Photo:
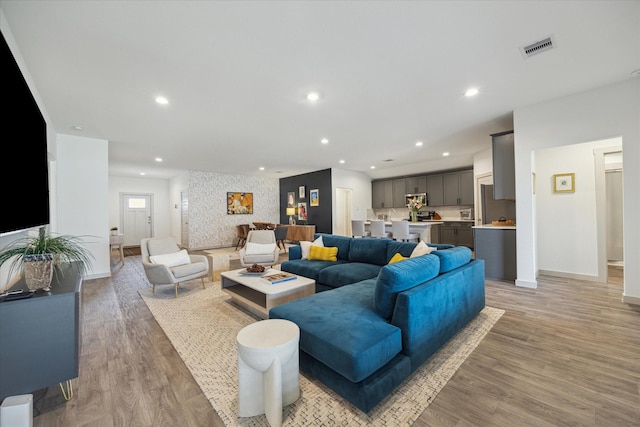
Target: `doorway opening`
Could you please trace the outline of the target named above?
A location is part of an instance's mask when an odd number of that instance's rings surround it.
[[[127,193],[121,193],[120,196],[121,223],[124,236],[124,247],[140,246],[141,239],[152,237],[153,211],[153,194]]]
[[[351,223],[352,211],[352,194],[353,190],[349,188],[336,188],[335,199],[335,217],[333,227],[333,234],[351,237],[352,233]]]

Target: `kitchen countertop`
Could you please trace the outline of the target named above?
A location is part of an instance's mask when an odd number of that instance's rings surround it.
[[[435,225],[444,224],[444,222],[443,221],[435,220],[429,220],[427,221],[409,222],[409,226],[412,227],[423,227]],[[393,222],[389,221],[385,221],[385,225],[387,226],[391,226]],[[366,220],[364,225],[370,225],[370,220]]]
[[[516,228],[516,226],[499,226],[501,225],[496,226],[489,224],[483,224],[485,225],[475,226],[471,227],[473,228],[492,229],[504,229],[508,230],[512,229],[515,230]]]

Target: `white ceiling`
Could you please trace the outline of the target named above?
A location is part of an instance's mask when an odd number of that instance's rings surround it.
[[[57,132],[109,140],[109,169],[113,175],[168,178],[184,170],[193,170],[284,177],[333,167],[360,171],[375,179],[472,165],[473,154],[490,147],[490,134],[513,129],[513,109],[628,79],[640,66],[640,1],[426,1],[396,2],[376,1],[15,1],[1,0],[1,8]],[[553,34],[557,48],[525,60],[518,49]],[[312,89],[322,94],[317,105],[309,105],[304,96]],[[167,97],[171,104],[161,107],[153,101],[158,93]],[[481,90],[475,98],[465,98],[462,94],[472,86]],[[320,143],[322,136],[331,140],[326,146]],[[415,148],[415,141],[424,141],[424,147]],[[165,160],[160,165],[153,160],[159,156]]]

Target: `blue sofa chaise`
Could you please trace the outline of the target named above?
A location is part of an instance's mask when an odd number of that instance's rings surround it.
[[[319,286],[319,293],[272,308],[268,318],[288,319],[300,327],[300,368],[309,373],[364,412],[369,412],[479,313],[485,307],[484,260],[472,259],[470,248],[442,245],[432,253],[390,264],[387,262],[397,253],[409,258],[417,243],[397,242],[387,239],[351,238],[324,234],[323,239],[324,246],[338,247],[337,262],[300,260],[299,248],[290,247],[290,260],[281,264],[283,270],[315,279]]]

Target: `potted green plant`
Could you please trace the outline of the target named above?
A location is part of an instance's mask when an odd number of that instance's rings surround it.
[[[83,246],[81,236],[57,235],[50,233],[45,233],[43,227],[37,237],[26,237],[14,240],[4,247],[0,253],[0,266],[10,261],[9,276],[23,269],[27,286],[30,290],[43,289],[48,292],[50,286],[54,267],[66,263],[75,262],[82,276],[91,268],[93,256],[89,250]]]
[[[114,236],[118,234],[118,228],[119,227],[115,226],[110,229],[111,233],[111,235],[115,235]]]

